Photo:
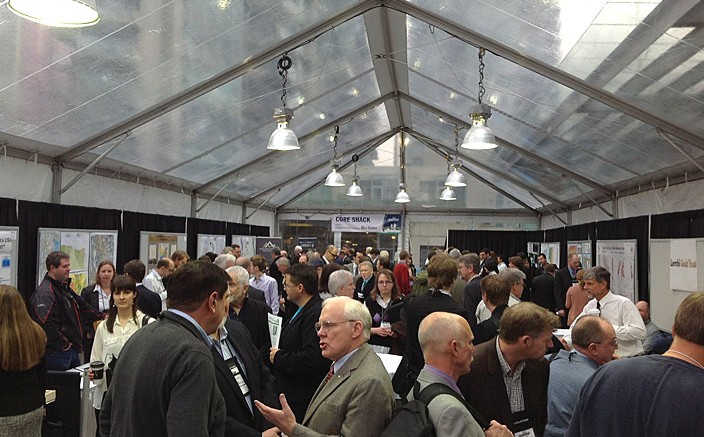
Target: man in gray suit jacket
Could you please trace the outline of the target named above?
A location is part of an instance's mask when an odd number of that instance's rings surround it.
[[[369,339],[372,322],[369,311],[359,302],[347,297],[335,297],[324,300],[319,321],[316,326],[323,356],[334,361],[331,370],[318,387],[307,409],[302,424],[297,423],[284,395],[280,395],[282,410],[273,409],[256,400],[255,404],[265,418],[290,437],[314,437],[328,435],[361,436],[370,437],[379,436],[391,420],[394,403],[394,396],[390,379],[380,359],[366,343]]]
[[[421,390],[433,383],[440,383],[446,385],[460,395],[460,391],[456,383],[459,377],[469,372],[474,351],[473,336],[468,322],[460,315],[444,312],[436,312],[430,314],[421,322],[418,335],[425,362],[424,366],[417,378]],[[428,414],[438,436],[455,437],[512,436],[507,427],[491,420],[490,427],[484,432],[465,405],[452,394],[439,394],[428,405]],[[408,399],[413,400],[413,390]]]

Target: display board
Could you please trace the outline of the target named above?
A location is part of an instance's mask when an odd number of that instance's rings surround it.
[[[681,303],[691,292],[672,289],[670,285],[671,281],[671,259],[677,255],[671,252],[672,242],[677,240],[661,239],[652,239],[650,243],[649,258],[649,272],[651,319],[660,329],[670,331],[673,324],[676,311]],[[696,239],[696,257],[704,260],[704,239]],[[697,284],[704,284],[704,269],[697,269]]]
[[[610,292],[627,297],[635,302],[636,292],[638,286],[637,271],[637,256],[636,252],[637,240],[602,240],[597,242],[597,250],[596,265],[606,268],[611,274]]]
[[[179,233],[140,232],[140,260],[145,263],[147,269],[147,273],[156,267],[158,260],[165,257],[169,257],[177,250],[187,250],[187,235]]]
[[[559,265],[560,257],[560,242],[544,242],[540,244],[540,253],[544,253],[546,257],[547,263]]]
[[[56,251],[66,252],[70,256],[71,268],[71,286],[78,294],[85,287],[94,280],[99,264],[103,261],[107,260],[115,263],[117,256],[117,246],[118,230],[87,230],[44,228],[38,228],[37,286],[41,281],[46,273],[46,259],[49,253]]]
[[[673,239],[670,243],[670,255],[669,259],[670,269],[670,289],[675,290],[694,292],[698,290],[698,260],[696,244],[697,244],[697,239]]]
[[[538,265],[538,256],[541,252],[540,247],[540,242],[528,242],[527,245],[527,252],[526,250],[527,257],[531,265],[535,267]],[[508,258],[504,259],[505,263],[508,264]]]
[[[241,249],[242,256],[251,257],[257,253],[256,244],[257,237],[255,236],[236,235],[232,235],[232,245],[239,245]]]
[[[272,251],[275,246],[281,248],[282,240],[280,237],[256,237],[256,253],[263,256],[266,259],[267,263],[271,263],[273,259]]]
[[[8,227],[2,226],[0,229],[0,284],[9,285],[17,287],[17,272],[18,246],[19,227]]]
[[[592,244],[591,240],[582,240],[578,241],[567,241],[567,248],[568,256],[572,254],[577,254],[581,262],[583,269],[588,269],[592,267]]]
[[[197,257],[200,257],[204,255],[208,252],[212,252],[216,254],[221,254],[226,244],[226,237],[223,235],[197,234],[198,244]]]

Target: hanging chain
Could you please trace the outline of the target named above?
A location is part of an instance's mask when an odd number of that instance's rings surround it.
[[[456,123],[454,129],[455,141],[455,145],[456,159],[460,158],[459,157],[459,131],[460,129],[458,125]]]
[[[285,109],[286,106],[286,96],[287,92],[286,88],[288,72],[292,65],[292,59],[287,55],[286,51],[279,60],[277,64],[278,73],[282,78],[282,94],[281,98],[282,104]]]
[[[485,65],[483,61],[483,58],[485,54],[485,49],[480,47],[478,56],[479,60],[479,81],[478,86],[479,84],[478,97],[478,102],[481,106],[483,97],[486,91],[483,84],[484,76],[484,69]]]
[[[333,159],[337,159],[337,154],[336,150],[338,141],[339,131],[339,126],[336,125],[335,128],[335,133],[334,137],[333,150],[334,154]]]

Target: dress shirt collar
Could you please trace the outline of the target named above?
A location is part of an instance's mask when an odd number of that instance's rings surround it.
[[[507,361],[506,361],[500,348],[499,338],[497,335],[496,340],[496,348],[497,354],[502,371],[502,374],[511,378],[515,377],[516,375],[520,375],[523,370],[525,366],[525,360],[521,361],[517,364],[516,369],[512,371]]]
[[[210,338],[204,330],[198,323],[198,322],[185,312],[172,308],[167,309],[167,311],[172,312],[182,317],[187,320],[193,325],[195,326],[197,330],[201,335],[207,346],[211,346],[212,342]]]
[[[456,393],[461,394],[461,392],[456,382],[452,377],[441,370],[431,365],[426,363],[423,368],[423,369],[432,374],[442,379],[449,387],[453,389]]]
[[[338,360],[337,360],[333,363],[334,373],[337,374],[340,369],[359,348],[357,348],[342,357]]]

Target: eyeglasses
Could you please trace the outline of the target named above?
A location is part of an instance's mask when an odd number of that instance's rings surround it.
[[[615,337],[614,339],[609,341],[603,342],[593,342],[593,344],[603,344],[611,346],[618,347],[617,339]]]
[[[314,326],[316,332],[320,332],[321,330],[327,332],[331,328],[335,326],[343,323],[352,322],[356,322],[356,320],[345,320],[347,321],[330,322],[332,321],[316,322]]]
[[[391,281],[378,281],[377,284],[382,285],[386,285],[393,284],[393,282]]]

